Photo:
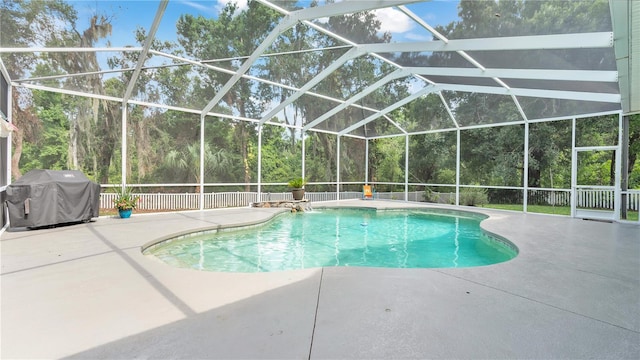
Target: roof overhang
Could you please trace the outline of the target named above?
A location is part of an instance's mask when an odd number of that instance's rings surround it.
[[[640,112],[640,44],[637,43],[640,38],[640,3],[636,1],[618,0],[610,0],[610,5],[612,20],[612,24],[614,35],[614,46],[619,79],[621,102],[623,113],[628,114]]]

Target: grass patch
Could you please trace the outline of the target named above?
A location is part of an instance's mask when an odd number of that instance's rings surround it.
[[[533,213],[549,214],[570,216],[571,212],[571,208],[568,206],[560,206],[538,205],[528,205],[527,210],[528,212]],[[523,205],[519,204],[486,204],[481,207],[496,209],[516,211],[523,211]],[[638,221],[639,216],[637,211],[627,211],[627,220],[632,221]]]
[[[639,217],[639,213],[636,211],[627,211],[627,219],[625,220],[634,221],[638,221]]]
[[[528,205],[528,212],[536,213],[549,214],[562,215],[571,216],[571,208],[567,206],[551,206],[545,205]]]
[[[519,211],[523,211],[523,205],[519,204],[485,204],[480,207],[489,208],[503,210]]]

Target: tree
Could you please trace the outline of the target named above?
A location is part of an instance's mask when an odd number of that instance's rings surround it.
[[[148,108],[139,106],[127,105],[127,127],[132,135],[127,142],[127,150],[129,159],[127,171],[129,180],[134,179],[139,182],[149,177],[157,167],[156,164],[160,163],[166,154],[166,148],[176,145],[170,143],[170,127],[160,130],[166,126],[167,118],[158,108]],[[151,103],[161,102],[166,99],[172,102],[190,99],[192,92],[191,81],[186,77],[185,66],[164,66],[159,68],[149,67],[140,72],[136,81],[133,85],[131,97]],[[135,68],[139,60],[139,54],[135,52],[123,52],[116,56],[108,58],[107,63],[111,69],[127,69]],[[134,72],[122,72],[117,78],[111,78],[104,82],[107,92],[116,96],[124,94]],[[152,50],[170,52],[176,52],[177,45],[171,42],[154,39],[151,45]],[[143,28],[138,27],[134,34],[137,43],[142,46],[147,36]],[[145,61],[149,62],[152,55],[148,53]],[[180,103],[180,105],[188,107],[188,104]],[[113,130],[114,134],[119,127]]]
[[[577,32],[604,31],[611,28],[607,1],[580,2],[496,1],[481,2],[464,0],[458,6],[460,20],[436,29],[448,39],[455,39],[552,34],[562,32],[569,28]],[[495,128],[490,131],[477,130],[463,132],[463,183],[476,182],[497,185],[521,185],[522,163],[521,159],[522,131],[510,126]],[[568,158],[566,140],[570,138],[570,129],[565,122],[532,124],[529,141],[528,160],[529,187],[544,187],[569,186],[566,162]],[[479,63],[489,67],[506,68],[515,63],[524,68],[553,68],[560,64],[570,63],[572,68],[585,69],[600,69],[603,65],[615,70],[615,62],[610,51],[591,49],[578,49],[569,51],[549,50],[521,51],[512,52],[475,51],[472,55]],[[523,120],[511,97],[461,92],[443,92],[459,124],[463,126]],[[552,117],[562,117],[579,109],[588,112],[582,102],[539,98],[517,98],[529,120]],[[422,61],[434,66],[468,67],[469,62],[454,52],[436,52]],[[586,82],[580,85],[586,87],[604,85]],[[433,77],[435,81],[448,82],[449,78]],[[509,79],[505,79],[507,84],[518,84]],[[602,110],[594,108],[594,112]]]
[[[22,176],[22,172],[20,168],[20,163],[24,148],[24,143],[27,141],[35,141],[37,134],[42,130],[42,125],[37,116],[34,106],[30,104],[28,107],[19,106],[20,94],[17,92],[12,92],[12,112],[17,120],[16,122],[18,129],[12,138],[13,142],[13,150],[11,162],[12,165],[11,170],[13,179],[17,179]]]
[[[72,6],[60,0],[40,1],[18,0],[0,2],[0,20],[3,36],[0,36],[0,47],[26,47],[50,43],[60,35],[59,23],[75,22],[78,16]],[[20,78],[33,66],[38,62],[38,55],[30,53],[9,53],[5,58],[3,54],[3,61],[11,78]]]
[[[61,170],[67,168],[67,150],[68,128],[68,120],[64,111],[63,106],[62,96],[59,94],[41,91],[33,91],[34,103],[40,104],[36,110],[36,115],[40,124],[38,131],[31,136],[34,140],[24,144],[25,149],[24,151],[25,157],[21,159],[22,166],[22,170],[27,171],[34,169],[56,169]]]
[[[78,99],[75,115],[71,117],[70,140],[70,151],[71,167],[76,169],[80,167],[82,162],[90,158],[92,173],[96,174],[97,180],[102,183],[109,183],[108,171],[119,135],[117,125],[121,118],[120,105],[109,101],[94,99]],[[81,32],[77,29],[75,21],[70,22],[69,28],[64,30],[60,40],[56,39],[50,42],[48,46],[87,47],[93,47],[98,40],[110,35],[112,29],[111,19],[105,16],[92,15],[88,28]],[[100,70],[96,54],[91,52],[67,53],[53,53],[49,55],[52,61],[53,68],[69,73],[88,72],[95,72]],[[105,88],[100,75],[88,75],[81,77],[70,77],[65,81],[63,86],[97,94],[106,94]],[[93,126],[98,128],[94,131],[88,130]]]
[[[229,165],[229,158],[225,149],[212,150],[208,144],[205,144],[204,153],[204,162],[205,174],[200,174],[200,143],[193,143],[182,149],[174,149],[168,152],[164,160],[164,166],[174,173],[175,179],[181,182],[194,182],[198,183],[202,180],[202,176],[206,177],[209,175],[224,172]],[[196,192],[200,192],[200,186],[196,186]]]
[[[235,3],[228,3],[222,11],[217,19],[208,19],[201,16],[184,15],[177,21],[178,40],[187,54],[195,58],[207,61],[217,59],[231,59],[217,64],[237,70],[241,63],[240,58],[251,53],[262,41],[268,32],[274,27],[275,21],[280,15],[270,9],[255,2],[250,2],[247,10],[239,12]],[[236,112],[241,117],[258,117],[262,110],[261,105],[251,100],[253,89],[252,85],[245,79],[240,79],[233,89],[227,92],[222,99],[224,105],[218,104],[216,109],[224,111],[220,106],[226,106],[226,112]],[[250,144],[256,136],[255,125],[244,121],[237,121],[233,125],[236,150],[241,154],[244,173],[245,191],[249,191],[249,184],[251,180],[250,155]],[[203,94],[210,94],[215,93],[232,77],[227,73],[207,71],[201,68],[200,73]],[[211,36],[201,36],[207,33]]]
[[[544,188],[569,188],[571,177],[571,120],[534,123],[529,125],[529,167],[528,171],[529,181],[528,186],[535,188],[539,187]]]
[[[290,137],[291,133],[284,127],[266,124],[262,129],[262,182],[285,182],[296,176],[300,176],[301,160],[301,143],[298,141],[291,141]]]
[[[77,12],[71,5],[57,0],[44,2],[19,0],[11,2],[4,1],[0,5],[0,21],[3,25],[2,30],[11,32],[11,36],[3,36],[3,46],[40,46],[44,45],[52,47],[91,47],[96,41],[109,35],[111,31],[111,21],[109,17],[95,15],[91,17],[89,27],[81,32],[77,28]],[[98,165],[98,159],[110,158],[114,136],[108,124],[100,123],[98,119],[112,120],[115,110],[112,105],[96,100],[82,99],[65,97],[65,101],[72,102],[73,106],[62,106],[58,109],[70,120],[69,126],[68,158],[70,162],[69,167],[78,169],[86,166],[83,157],[88,156],[92,158],[90,170],[95,173],[109,167],[109,162]],[[61,53],[51,52],[39,56],[20,54],[11,54],[6,64],[11,77],[18,77],[28,72],[44,75],[58,75],[67,73],[92,72],[100,70],[95,54],[90,52],[75,52]],[[70,77],[63,80],[48,81],[48,85],[68,88],[102,94],[103,85],[99,75],[87,75],[83,77]],[[35,126],[24,122],[36,119],[32,116],[23,116],[30,103],[29,91],[22,91],[16,101],[20,105],[15,113],[17,127],[32,128]],[[15,136],[16,156],[13,161],[16,166],[16,173],[20,173],[20,158],[23,147],[21,141],[35,142],[39,139]],[[97,134],[104,136],[104,141],[100,142],[90,136]],[[108,182],[108,177],[101,173],[99,177],[101,182]],[[99,131],[88,130],[93,126],[99,126]],[[98,111],[102,111],[102,116],[98,116]],[[34,107],[40,106],[35,102]]]
[[[410,182],[429,183],[455,184],[455,165],[456,143],[456,136],[455,132],[447,132],[445,133],[437,133],[422,135],[415,135],[410,137],[410,147],[409,151],[410,161]],[[454,177],[449,176],[452,170]]]
[[[0,36],[0,47],[26,47],[50,43],[54,39],[60,35],[59,24],[76,21],[76,11],[69,5],[59,0],[45,1],[34,1],[17,0],[0,2],[0,21],[3,36]],[[25,148],[24,142],[31,143],[36,141],[42,125],[36,114],[36,110],[29,91],[14,91],[12,102],[13,121],[20,130],[13,135],[12,175],[15,180],[23,174],[20,168],[22,155]],[[9,53],[3,60],[10,77],[15,78],[23,77],[39,60],[38,55],[26,53]]]
[[[376,74],[390,73],[390,65],[368,57],[359,57],[345,64],[324,79],[313,90],[339,99],[348,98],[358,93],[377,80]],[[363,12],[330,17],[326,23],[315,22],[331,31],[344,36],[355,42],[370,43],[382,43],[391,41],[390,33],[380,33],[381,23],[376,17],[374,12]],[[323,161],[310,163],[312,169],[311,176],[319,176],[318,181],[336,180],[337,138],[327,133],[315,132],[309,135],[311,147],[308,158],[313,160],[321,152]],[[402,80],[393,82],[362,100],[369,107],[382,109],[391,102],[407,95],[406,83]],[[351,106],[316,127],[332,131],[339,131],[358,122],[368,116],[370,112]],[[339,104],[306,97],[296,103],[308,124]],[[318,56],[306,58],[306,62],[313,59],[310,74],[315,75],[333,63],[343,53],[337,52],[323,52]],[[314,31],[308,31],[311,42],[327,47],[342,45],[340,41]],[[361,159],[362,145],[341,147],[344,151],[339,155],[344,159]],[[357,130],[359,135],[372,135],[383,133],[385,124],[371,123]],[[369,153],[374,155],[382,153],[374,148],[383,142],[370,142]],[[396,170],[401,164],[385,167],[394,174],[389,176],[395,177]],[[340,172],[351,176],[352,171],[346,168]],[[370,177],[375,175],[373,171],[369,171]],[[349,164],[348,160],[341,164]]]
[[[372,181],[397,182],[404,182],[404,169],[405,143],[403,137],[396,137],[392,138],[380,138],[371,141],[369,158],[370,164],[370,174]]]

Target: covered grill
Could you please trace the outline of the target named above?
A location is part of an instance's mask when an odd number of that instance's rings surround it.
[[[100,198],[100,186],[87,178],[82,172],[74,170],[32,170],[7,187],[6,194],[6,202],[8,207],[10,224],[11,228],[22,227],[39,227],[52,225],[86,221],[99,216]]]

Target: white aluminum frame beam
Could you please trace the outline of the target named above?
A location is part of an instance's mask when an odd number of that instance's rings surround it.
[[[322,6],[310,7],[290,13],[294,16],[296,22],[315,19],[354,13],[403,5],[412,3],[425,2],[422,0],[368,0],[366,1],[347,1],[337,2]]]
[[[312,88],[323,80],[347,62],[364,54],[364,53],[360,47],[354,47],[337,59],[330,65],[324,69],[304,85],[297,91],[266,114],[259,120],[261,125],[282,110],[287,106],[299,98]]]
[[[530,126],[528,122],[524,122],[524,133],[523,156],[523,212],[526,213],[528,212],[528,196],[529,184],[528,186],[529,178],[529,136]]]
[[[308,20],[304,20],[303,23],[311,28],[329,36],[341,42],[350,46],[355,46],[359,44],[351,41],[328,30]],[[266,6],[279,12],[284,15],[288,15],[292,13],[268,1],[262,0],[255,0],[258,2]]]
[[[126,186],[127,182],[127,160],[128,156],[127,151],[127,103],[130,98],[148,53],[168,3],[168,0],[162,0],[159,4],[152,24],[144,43],[142,51],[139,54],[138,61],[125,91],[122,101],[121,112],[122,116],[121,121],[121,179],[123,190]]]
[[[335,3],[328,5],[309,8],[289,13],[282,20],[267,36],[248,58],[247,58],[236,72],[205,107],[202,112],[205,113],[209,111],[224,97],[255,62],[282,33],[299,22],[313,19],[321,17],[327,17],[382,8],[416,2],[420,0],[414,0],[410,1],[404,0],[377,0],[373,1],[347,1]]]
[[[206,68],[210,70],[216,71],[230,75],[234,75],[236,71],[223,68],[211,65],[203,61],[196,61],[188,59],[178,56],[161,52],[154,50],[150,50],[150,53],[160,56],[166,57],[175,60],[182,61],[186,63]],[[300,89],[287,85],[278,83],[268,80],[245,74],[240,77],[270,85],[275,86],[294,91],[298,91]],[[320,96],[321,95],[309,92],[309,94]]]
[[[7,91],[4,95],[6,96],[7,104],[6,113],[0,112],[3,116],[0,116],[0,121],[6,121],[2,119],[6,116],[6,120],[13,123],[13,116],[12,112],[13,106],[13,87],[11,83],[11,79],[2,59],[0,59],[0,77],[5,79],[7,83]],[[10,133],[7,138],[6,147],[2,151],[0,156],[4,157],[4,161],[6,165],[6,176],[3,180],[4,186],[0,187],[4,192],[7,186],[11,184],[12,170],[12,138],[14,136]],[[6,222],[5,226],[0,228],[0,234],[8,227],[9,223],[8,211],[1,207],[0,206],[0,211],[7,211],[0,215],[1,216],[5,216]]]
[[[504,122],[477,125],[460,126],[459,129],[463,130],[467,130],[480,128],[497,127],[517,125],[521,125],[535,123],[559,121],[568,121],[572,119],[571,117],[559,117],[555,118],[549,118],[539,119]],[[457,128],[447,128],[427,130],[407,132],[407,134],[411,136],[446,132],[453,132],[457,130]],[[595,113],[581,114],[579,117],[573,116],[577,119],[590,118],[611,115],[616,115],[620,113],[620,109],[619,110],[611,111]],[[368,139],[386,138],[404,136],[404,133],[399,133],[397,134],[374,136],[367,138]],[[348,136],[360,138],[360,136],[349,134],[345,134],[342,136]]]
[[[541,89],[513,88],[508,89],[499,87],[453,84],[447,84],[439,83],[434,86],[439,90],[443,90],[492,94],[503,95],[507,96],[512,95],[529,97],[548,98],[597,102],[614,103],[620,103],[620,94],[612,93],[597,93],[591,92],[569,91]]]
[[[449,116],[454,124],[455,128],[460,128],[459,124],[454,115],[448,103],[444,97],[441,91],[437,91],[437,95],[438,95]]]
[[[144,40],[144,44],[138,58],[138,62],[129,82],[129,83],[123,97],[123,102],[126,103],[129,99],[140,74],[142,67],[147,59],[147,55],[156,36],[157,31],[165,11],[167,8],[167,4],[169,4],[169,0],[161,0],[158,5],[158,9],[152,23],[146,38]],[[123,104],[122,114],[126,112],[125,104]],[[126,135],[126,132],[122,133]],[[123,121],[127,118],[125,117]]]
[[[543,69],[515,69],[495,68],[489,69],[467,68],[435,67],[406,67],[405,70],[411,73],[419,75],[424,75],[466,77],[499,78],[538,80],[573,81],[608,82],[618,82],[618,71],[582,70],[565,70]]]
[[[118,102],[123,102],[122,98],[96,94],[90,94],[72,90],[29,84],[21,83],[19,84],[11,84],[15,87],[19,87],[52,92],[82,97]],[[195,114],[201,114],[201,110],[195,109],[190,109],[181,107],[162,104],[152,103],[136,100],[129,100],[128,103],[147,107],[158,108]],[[219,113],[210,112],[205,115],[208,116],[258,123],[257,119],[248,118]],[[276,126],[300,128],[299,126],[297,127],[285,124],[266,122],[269,124]]]
[[[84,92],[66,89],[59,88],[55,88],[47,86],[33,84],[21,83],[12,83],[12,86],[46,91],[76,96],[81,97],[91,98],[111,101],[122,102],[123,100],[122,98],[105,95],[96,94],[92,94]]]
[[[408,197],[409,177],[409,162],[410,150],[409,143],[410,145],[409,135],[405,133],[405,146],[404,179],[404,201],[408,201]]]
[[[148,53],[152,44],[167,6],[169,0],[161,0],[158,6],[153,22],[147,35],[141,51],[140,52],[137,63],[124,95],[123,98],[125,103],[130,97],[146,59]]]
[[[199,164],[199,179],[200,177],[199,186],[199,209],[204,211],[204,192],[205,182],[204,175],[206,170],[205,169],[205,120],[206,114],[200,114],[200,148],[199,157],[200,155]]]
[[[622,96],[622,108],[624,114],[632,114],[640,111],[640,92],[637,85],[640,81],[640,47],[639,43],[640,35],[640,4],[636,1],[629,1],[609,0],[612,20],[612,26],[615,36],[614,45],[617,68],[619,71],[619,85]]]
[[[280,35],[282,33],[294,25],[296,21],[290,16],[286,16],[268,35],[258,47],[254,51],[218,92],[210,102],[203,108],[202,113],[207,113],[220,101],[245,74],[255,62]]]
[[[0,75],[4,76],[8,84],[12,84],[12,80],[9,75],[8,71],[5,66],[4,63],[0,57]]]
[[[303,23],[313,29],[314,29],[339,41],[350,46],[359,46],[360,44],[354,42],[330,31],[308,20],[304,20]],[[265,0],[255,0],[260,3],[277,11],[285,15],[289,15],[290,12]],[[375,53],[370,53],[370,55],[398,69],[403,68],[400,65],[386,58]],[[382,5],[381,8],[393,6],[393,3],[388,1],[377,1]],[[407,1],[395,6],[400,9],[405,7],[402,5],[419,1]],[[420,79],[431,84],[433,83],[427,79]],[[421,2],[427,2],[431,0],[425,0]]]
[[[168,58],[199,66],[215,71],[217,71],[232,75],[235,74],[235,71],[210,65],[204,62],[196,61],[169,54],[154,50],[150,50],[150,53],[160,56],[168,57]],[[245,74],[240,77],[251,80],[278,87],[296,92],[300,91],[300,89],[292,86],[278,83],[268,80]],[[304,94],[335,102],[340,104],[346,101],[310,91],[306,91]],[[353,106],[372,111],[377,111],[377,109],[372,109],[361,106],[357,104],[353,104]],[[242,120],[243,118],[226,115],[221,117],[225,117]],[[213,114],[208,111],[207,116],[209,116]],[[251,121],[259,122],[259,120],[251,119]],[[264,123],[270,123],[267,118]],[[156,105],[159,107],[163,107],[165,105]],[[196,112],[201,114],[201,109]],[[218,115],[212,115],[215,116],[220,116]]]
[[[94,71],[90,72],[70,73],[57,75],[43,76],[34,77],[17,79],[13,80],[14,83],[26,82],[31,81],[36,81],[49,80],[62,79],[87,76],[90,75],[100,75],[116,73],[123,73],[135,70],[134,68],[122,68],[120,69],[108,70]]]
[[[397,128],[403,134],[408,134],[408,131],[407,131],[403,128],[395,121],[393,120],[385,114],[383,116],[386,120]]]
[[[381,53],[406,52],[427,52],[450,51],[483,51],[528,50],[570,49],[591,48],[609,48],[613,46],[613,32],[596,32],[594,33],[584,33],[543,35],[465,39],[448,40],[448,42],[440,41],[407,42],[389,43],[380,43],[360,44],[370,52]]]
[[[430,85],[411,95],[405,98],[366,118],[353,125],[350,126],[339,132],[338,133],[339,136],[346,134],[390,112],[428,93],[433,92],[438,90],[434,86]]]
[[[166,56],[172,59],[183,61],[207,68],[216,71],[218,71],[232,75],[236,72],[235,71],[217,67],[201,62],[191,60],[153,50],[149,52],[162,56]],[[296,92],[300,91],[300,89],[289,85],[277,83],[272,81],[245,74],[242,78],[278,87]],[[333,97],[309,91],[306,91],[304,94],[339,103],[343,103],[345,101]],[[358,104],[354,104],[353,106],[373,111],[377,111],[378,110],[359,106]],[[270,123],[267,119],[264,123]],[[239,119],[238,117],[234,117]]]
[[[411,76],[408,72],[401,69],[398,69],[375,82],[357,94],[351,97],[336,107],[315,119],[303,127],[303,129],[307,130],[330,118],[332,116],[343,110],[357,101],[373,92],[385,84],[394,80],[404,77]]]
[[[425,42],[366,44],[362,45],[368,52],[415,52],[417,48],[421,51],[455,51],[466,55],[465,51],[531,49],[604,48],[613,46],[612,32],[581,34],[544,35],[475,39],[449,40],[432,29],[441,40]],[[482,77],[490,78],[497,82],[502,88],[482,87],[475,87],[476,90],[471,90],[472,86],[465,86],[466,90],[451,88],[452,85],[435,84],[445,90],[483,92],[477,90],[481,88],[489,90],[489,93],[510,95],[525,120],[526,116],[515,96],[548,97],[551,91],[545,91],[548,95],[540,96],[541,92],[533,89],[529,92],[525,89],[512,89],[503,82],[499,77],[533,79],[577,81],[584,81],[586,75],[590,81],[590,74],[595,76],[597,81],[613,82],[617,81],[617,71],[581,71],[509,69],[487,69],[473,59],[469,57],[472,64],[478,67],[477,69],[456,68],[423,68],[413,67],[404,69],[416,75],[436,75]],[[619,102],[619,97],[596,93],[578,95],[570,92],[552,91],[564,98],[575,100],[584,100],[599,101],[603,97],[608,98],[612,102]],[[347,103],[355,103],[351,98],[341,105],[306,125],[304,129],[309,129],[345,108]],[[449,111],[454,123],[458,126],[453,114]],[[339,133],[346,133],[347,128]],[[425,22],[423,26],[430,28]],[[405,9],[404,13],[411,12]]]
[[[44,47],[26,47],[12,48],[0,47],[0,53],[24,53],[47,52],[64,52],[68,53],[79,52],[123,52],[142,51],[143,47],[73,47],[67,47],[69,48],[59,47],[52,48]]]
[[[359,46],[359,44],[355,43],[316,24],[308,20],[301,21],[306,25],[343,43],[353,46]],[[258,2],[279,12],[287,16],[292,13],[265,0],[257,0]],[[377,0],[381,7],[397,6],[399,8],[404,8],[403,4],[413,3],[417,1],[410,1],[402,2],[402,4],[394,4],[394,2],[384,1]],[[386,58],[375,53],[370,53],[370,55],[399,69],[403,67]],[[434,84],[429,80],[416,76],[429,84]],[[317,8],[310,8],[310,11],[316,16],[318,16],[316,11],[311,11]],[[350,103],[356,107],[361,107],[353,102]],[[314,121],[314,125],[316,125],[322,121]],[[379,8],[376,5],[369,9]],[[363,11],[365,9],[361,7],[359,11]],[[345,101],[338,101],[344,105]],[[395,122],[394,125],[400,128]],[[365,2],[361,2],[362,5]]]
[[[404,6],[400,6],[397,8],[408,16],[414,21],[434,35],[438,39],[448,44],[449,40],[445,36],[440,33],[434,28],[427,23],[421,18],[405,7]],[[474,59],[463,51],[457,51],[458,54],[468,61],[477,68],[484,69],[484,67]]]
[[[570,100],[588,101],[620,103],[620,94],[610,94],[583,92],[547,90],[529,89],[513,88],[507,89],[499,87],[461,85],[453,84],[437,84],[431,85],[396,103],[382,110],[339,132],[340,135],[350,132],[363,125],[374,120],[379,117],[397,108],[402,106],[418,97],[430,92],[435,92],[443,90],[492,94],[511,96],[511,95],[520,96],[546,98],[552,98]],[[493,126],[494,124],[488,124]]]
[[[446,43],[450,40],[426,22],[404,6],[400,6],[397,8],[414,21],[434,35],[438,39]],[[482,65],[473,58],[463,51],[457,51],[457,53],[474,66],[479,69],[485,70],[484,66]],[[438,92],[439,96],[449,115],[457,128],[459,127],[458,123],[443,96],[441,92]]]

